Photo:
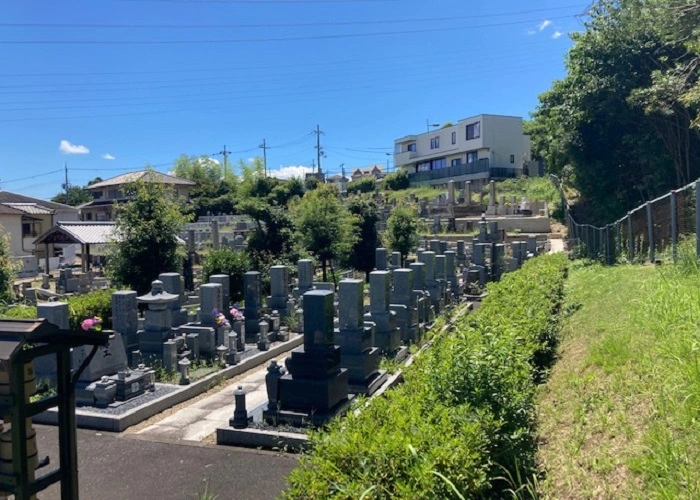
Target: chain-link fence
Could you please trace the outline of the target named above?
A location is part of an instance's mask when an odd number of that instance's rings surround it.
[[[612,264],[624,258],[630,262],[655,261],[663,255],[668,255],[675,260],[679,242],[692,238],[695,242],[696,255],[700,258],[700,212],[696,208],[700,203],[700,179],[684,187],[670,192],[629,211],[625,217],[601,227],[577,223],[570,214],[565,199],[562,204],[567,208],[567,219],[569,246],[577,256],[589,258]]]

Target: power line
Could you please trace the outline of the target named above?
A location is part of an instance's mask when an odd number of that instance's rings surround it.
[[[278,37],[205,40],[0,40],[0,44],[5,45],[192,45],[275,42],[321,40],[366,37],[418,34],[436,32],[458,31],[536,23],[541,22],[541,19],[531,19],[526,20],[476,25],[471,24],[453,27],[445,27],[390,31],[318,35],[303,35],[283,37]],[[550,20],[556,20],[576,17],[576,15],[550,17]]]
[[[77,72],[55,73],[12,73],[0,74],[3,77],[47,77],[68,76],[72,77],[93,76],[107,76],[136,74],[140,75],[151,74],[162,74],[190,72],[194,73],[213,70],[211,67],[190,67],[167,70],[161,70],[151,71],[145,70],[110,72]],[[325,66],[333,64],[345,65],[360,62],[364,63],[394,60],[405,61],[406,56],[386,56],[374,58],[370,57],[359,59],[346,59],[326,60],[322,61]],[[319,61],[315,60],[307,63],[299,62],[284,64],[276,64],[274,68],[318,67]],[[222,69],[221,71],[238,73],[245,71],[270,68],[269,64],[265,65],[238,67],[231,69]],[[436,54],[432,53],[411,54],[411,62],[425,58],[432,60],[436,60]],[[467,53],[473,54],[474,50],[470,48],[450,50],[447,59],[454,60],[454,54]],[[534,47],[551,43],[547,41],[533,39],[531,43],[522,43],[518,47]],[[511,44],[500,46],[493,46],[488,48],[503,49],[509,53],[513,53]],[[483,56],[492,53],[487,48],[480,50],[478,55]]]
[[[439,22],[452,22],[458,20],[466,20],[497,17],[505,17],[575,8],[582,8],[581,4],[545,8],[487,14],[477,14],[466,16],[457,16],[426,18],[394,19],[363,21],[342,21],[320,22],[290,23],[233,24],[117,24],[95,23],[62,23],[58,24],[42,23],[0,23],[0,28],[45,28],[68,29],[84,28],[115,29],[220,29],[227,28],[246,29],[263,28],[267,29],[274,28],[314,27],[331,26],[383,25],[414,23]]]
[[[127,3],[146,2],[177,3],[182,4],[192,3],[203,4],[209,3],[210,4],[291,4],[332,4],[355,3],[365,3],[381,1],[382,2],[396,2],[400,0],[121,0],[119,1]]]

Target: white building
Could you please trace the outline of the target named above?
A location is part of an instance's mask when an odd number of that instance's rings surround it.
[[[468,179],[474,184],[481,184],[493,178],[517,177],[523,174],[523,166],[530,158],[530,137],[523,134],[523,119],[518,117],[482,114],[477,116],[461,120],[456,124],[416,135],[408,135],[395,141],[394,161],[396,168],[407,171],[412,184],[421,185],[444,185],[451,179],[460,184]]]

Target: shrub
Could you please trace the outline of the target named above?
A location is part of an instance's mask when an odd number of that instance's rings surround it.
[[[208,282],[209,277],[216,274],[225,274],[229,276],[230,280],[230,297],[233,302],[237,302],[243,299],[243,275],[250,270],[250,263],[246,253],[242,251],[236,251],[225,247],[218,250],[211,251],[206,255],[203,265],[203,277],[205,282]]]
[[[69,314],[69,324],[71,329],[80,329],[82,321],[87,318],[97,316],[103,319],[102,326],[105,329],[112,329],[112,306],[111,297],[115,290],[100,290],[81,295],[72,296],[68,298]]]
[[[369,176],[371,177],[364,177],[356,181],[348,182],[346,189],[348,193],[368,193],[374,191],[376,188],[376,178]]]
[[[384,185],[386,190],[391,191],[398,191],[408,189],[410,185],[410,183],[407,171],[401,170],[394,173],[387,175],[384,179]]]
[[[366,492],[374,499],[404,498],[419,499],[499,496],[511,486],[502,476],[527,477],[534,469],[534,403],[535,383],[547,369],[556,340],[559,305],[563,297],[566,256],[542,256],[526,263],[520,271],[505,275],[501,282],[488,286],[489,294],[477,312],[458,321],[449,332],[435,337],[432,346],[405,371],[405,383],[372,402],[359,413],[331,423],[327,432],[321,431],[311,434],[312,449],[290,476],[286,498],[359,498]]]
[[[33,319],[37,317],[37,309],[35,306],[31,306],[23,304],[19,304],[9,307],[0,313],[0,317],[8,318],[21,319]]]

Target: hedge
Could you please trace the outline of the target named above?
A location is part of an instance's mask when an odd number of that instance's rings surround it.
[[[534,470],[535,435],[534,430],[534,397],[536,385],[552,361],[559,328],[559,308],[562,301],[567,262],[563,255],[546,255],[527,262],[520,271],[506,274],[501,282],[488,285],[489,293],[478,312],[458,320],[451,331],[435,338],[432,347],[423,353],[405,372],[405,383],[370,404],[360,412],[332,422],[327,430],[311,433],[312,448],[289,477],[285,498],[324,499],[368,498],[377,499],[423,499],[498,496],[514,486],[508,478],[530,477]]]

